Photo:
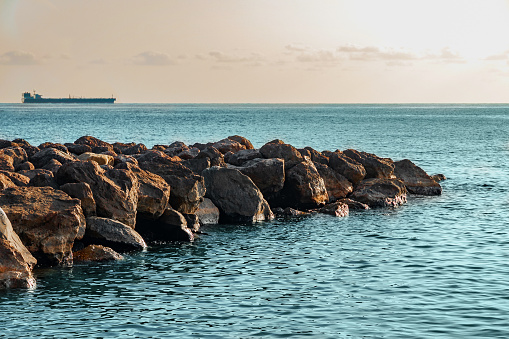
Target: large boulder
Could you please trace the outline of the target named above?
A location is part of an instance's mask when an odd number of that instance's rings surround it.
[[[261,147],[259,151],[264,158],[279,158],[285,160],[285,170],[287,170],[299,163],[303,162],[304,158],[296,148],[289,144],[286,144],[282,141],[277,139],[267,143]]]
[[[114,168],[129,170],[137,177],[139,184],[137,211],[140,217],[152,219],[158,219],[163,213],[168,205],[170,194],[170,187],[166,181],[160,176],[144,170],[132,163],[121,163]]]
[[[116,169],[105,170],[99,166],[96,162],[78,162],[64,164],[57,173],[57,180],[60,185],[68,183],[78,183],[83,182],[88,184],[92,190],[94,199],[96,203],[96,208],[97,216],[117,220],[126,224],[134,228],[136,223],[136,214],[137,208],[139,183],[135,175],[131,172],[126,170]]]
[[[329,198],[324,180],[323,180],[312,161],[308,160],[299,163],[286,171],[286,178],[282,195],[282,200],[280,205],[287,207],[306,208],[312,208],[322,206],[328,202]]]
[[[109,261],[122,260],[124,257],[110,248],[100,245],[89,245],[83,249],[73,253],[75,262],[98,262]]]
[[[214,147],[210,146],[202,150],[198,154],[195,159],[209,158],[211,166],[218,166],[225,167],[224,157],[222,153]]]
[[[394,163],[395,167],[394,173],[396,177],[402,180],[406,187],[409,193],[431,196],[435,195],[439,195],[443,192],[440,184],[430,176],[421,168],[416,165],[411,161],[407,159],[402,160]]]
[[[351,193],[350,198],[365,204],[371,207],[396,207],[405,203],[407,199],[407,191],[403,182],[398,179],[386,179],[372,178],[370,179],[366,179],[359,183],[352,194]]]
[[[200,205],[195,213],[198,217],[199,220],[202,225],[217,224],[219,223],[220,214],[219,210],[210,199],[204,198]]]
[[[92,190],[89,184],[84,182],[77,183],[66,183],[59,188],[73,198],[76,198],[80,200],[83,211],[86,218],[96,216],[96,203],[93,194]]]
[[[68,151],[74,154],[78,155],[89,152],[91,153],[93,148],[88,145],[84,144],[78,144],[68,143],[64,145],[67,147]]]
[[[36,265],[37,261],[25,246],[17,234],[14,230],[10,221],[4,210],[0,206],[0,238],[10,243],[10,244],[22,258],[22,261],[26,263],[30,269]],[[0,260],[0,264],[3,262]]]
[[[346,178],[356,186],[360,181],[364,179],[366,175],[366,171],[363,165],[347,156],[340,151],[337,151],[330,154],[329,159],[329,166],[338,173]]]
[[[153,220],[140,219],[137,225],[137,228],[142,236],[149,241],[154,242],[181,241],[190,242],[194,240],[194,235],[191,229],[188,228],[187,221],[184,215],[176,210],[168,207],[164,212],[159,219],[152,221]]]
[[[160,162],[144,161],[139,163],[141,169],[142,169],[155,174],[163,178],[168,183],[171,188],[171,192],[169,200],[171,206],[181,213],[194,213],[205,195],[205,185],[203,177],[194,173],[192,170],[186,167],[181,163],[173,160],[169,160],[164,163]]]
[[[352,183],[343,176],[332,169],[326,165],[321,163],[313,162],[319,174],[323,178],[324,182],[329,198],[329,202],[333,202],[337,200],[345,197],[353,191],[353,187]]]
[[[14,172],[15,168],[14,165],[14,161],[12,157],[6,154],[0,154],[0,170]]]
[[[72,248],[74,241],[83,237],[85,230],[85,218],[83,214],[80,201],[70,197],[64,192],[47,187],[17,187],[0,190],[0,203],[12,223],[14,231],[18,234],[22,242],[37,260],[40,265],[64,265],[72,263]]]
[[[285,177],[284,160],[275,158],[269,159],[257,158],[244,163],[241,167],[234,167],[242,173],[251,178],[251,179],[260,190],[267,200],[274,196],[278,192],[283,189],[285,181]]]
[[[85,244],[90,244],[103,245],[111,248],[116,251],[121,252],[140,250],[146,249],[146,243],[140,234],[132,228],[118,221],[106,218],[94,217],[86,218],[87,226],[82,242]]]
[[[206,187],[206,195],[219,209],[221,214],[221,218],[226,221],[239,222],[253,222],[265,220],[272,220],[274,217],[269,205],[260,191],[249,177],[243,174],[239,170],[228,168],[223,168],[215,166],[203,171]]]
[[[5,177],[9,179],[14,185],[19,186],[26,186],[30,183],[30,178],[22,174],[13,172],[5,171],[0,171],[0,177]]]
[[[23,259],[19,251],[14,247],[12,243],[0,237],[0,290],[10,288],[31,288],[35,287],[36,283],[29,266]]]
[[[392,160],[387,158],[381,158],[373,154],[368,153],[364,152],[360,152],[352,149],[344,150],[343,154],[356,161],[363,165],[366,171],[365,179],[372,178],[385,178],[390,179],[394,178],[394,164]]]
[[[29,160],[33,163],[36,168],[41,168],[47,164],[52,158],[58,161],[63,164],[76,161],[75,157],[67,153],[65,153],[57,149],[53,148],[45,148],[31,156]]]

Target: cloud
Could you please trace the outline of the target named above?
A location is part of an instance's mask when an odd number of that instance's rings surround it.
[[[505,52],[499,54],[491,55],[485,58],[484,60],[491,61],[509,61],[509,51],[505,51]]]
[[[150,51],[146,51],[137,55],[133,59],[133,63],[139,65],[161,66],[168,65],[172,65],[176,63],[174,60],[164,53]]]
[[[99,58],[97,59],[92,60],[88,63],[95,65],[104,65],[108,64],[108,60],[107,62],[106,60],[102,58]]]
[[[10,51],[0,55],[0,64],[11,65],[35,65],[40,63],[33,54],[27,52],[21,51]]]
[[[434,53],[429,54],[424,57],[424,59],[427,59],[439,61],[445,63],[462,63],[466,62],[462,56],[458,53],[453,51],[448,47],[444,47],[439,53],[432,54]]]
[[[257,53],[252,53],[246,56],[240,56],[232,54],[229,54],[217,51],[213,51],[208,54],[210,58],[217,62],[222,63],[240,63],[259,64],[264,60],[263,56]]]
[[[314,64],[313,67],[320,66],[329,67],[334,66],[341,62],[344,59],[333,50],[321,49],[318,50],[307,47],[295,45],[285,45],[286,54],[294,56],[294,60],[300,63]]]
[[[400,49],[386,48],[382,48],[371,46],[360,47],[353,45],[345,45],[337,48],[337,52],[342,54],[351,60],[366,61],[389,61],[395,64],[397,62],[417,60],[418,56],[415,54],[405,50]]]

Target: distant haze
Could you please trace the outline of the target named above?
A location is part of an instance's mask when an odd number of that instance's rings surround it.
[[[46,97],[82,96],[87,97],[117,97],[119,103],[216,103],[350,103],[509,102],[509,0],[232,0],[0,0],[0,102],[20,102],[21,92],[35,90]]]

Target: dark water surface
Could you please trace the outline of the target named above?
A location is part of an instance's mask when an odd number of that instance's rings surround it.
[[[44,141],[72,142],[83,135],[92,135],[109,142],[142,142],[149,147],[179,140],[188,143],[215,141],[234,134],[246,136],[257,148],[276,137],[297,147],[312,146],[318,150],[354,148],[397,160],[409,158],[430,173],[444,173],[449,179],[443,183],[444,195],[433,198],[414,197],[402,208],[356,212],[344,219],[324,215],[246,225],[225,225],[206,228],[207,235],[191,244],[171,244],[148,248],[146,252],[127,255],[125,260],[114,263],[85,265],[36,271],[38,287],[29,291],[0,292],[0,337],[14,338],[187,337],[205,338],[303,337],[328,338],[509,338],[509,105],[116,105],[40,105],[0,104],[0,138],[11,140],[20,136],[36,146]]]

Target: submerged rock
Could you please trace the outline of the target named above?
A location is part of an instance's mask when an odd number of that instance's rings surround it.
[[[97,262],[121,260],[125,258],[111,248],[99,245],[89,245],[83,249],[73,253],[75,262],[85,262],[92,261]]]
[[[407,197],[406,195],[407,191],[403,182],[398,179],[383,179],[374,178],[370,179],[366,179],[359,183],[355,190],[350,196],[350,198],[363,203],[371,207],[396,207],[406,203]]]
[[[116,251],[121,252],[143,250],[147,247],[144,240],[140,234],[130,227],[118,221],[110,219],[97,217],[87,218],[87,227],[82,241],[86,244],[93,244],[102,245],[110,247]]]

